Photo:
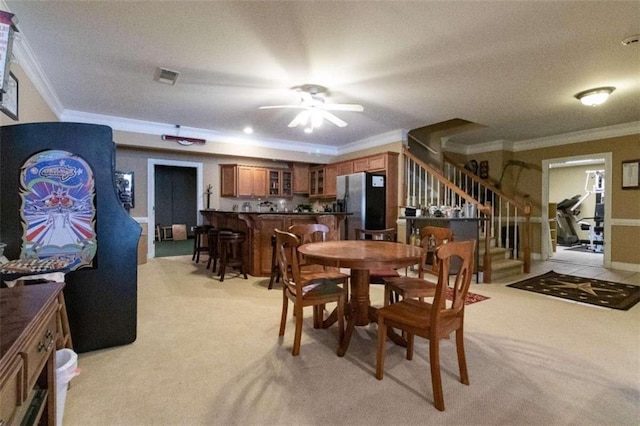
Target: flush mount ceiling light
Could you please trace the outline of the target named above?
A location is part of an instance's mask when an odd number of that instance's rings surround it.
[[[603,103],[607,100],[609,96],[615,89],[615,87],[602,87],[588,90],[579,93],[574,96],[581,101],[581,103],[587,106],[594,106],[594,107]]]

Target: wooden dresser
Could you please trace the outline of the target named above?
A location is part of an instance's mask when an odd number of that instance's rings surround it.
[[[64,287],[64,283],[53,283],[49,283],[0,289],[0,426],[23,424],[41,424],[54,425],[56,420],[56,395],[55,356],[57,333],[57,315],[60,305],[58,297]]]

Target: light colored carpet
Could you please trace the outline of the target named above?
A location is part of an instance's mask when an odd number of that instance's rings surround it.
[[[78,361],[83,373],[74,379],[67,395],[64,425],[364,425],[441,424],[640,425],[640,304],[629,311],[607,310],[565,302],[497,284],[474,284],[471,291],[491,298],[466,307],[466,349],[471,385],[460,384],[453,341],[442,341],[441,356],[446,412],[438,412],[433,405],[426,341],[417,338],[414,360],[406,361],[404,349],[388,343],[385,377],[381,382],[374,377],[376,325],[357,329],[345,358],[336,357],[337,327],[324,330],[312,329],[310,309],[305,315],[301,355],[292,358],[293,320],[290,316],[284,338],[278,338],[282,294],[280,288],[267,291],[268,280],[260,278],[227,278],[222,284],[205,270],[205,263],[193,264],[188,256],[157,258],[139,267],[138,338],[134,344],[81,354]],[[640,284],[640,274],[622,273],[581,266],[537,263],[531,276],[553,269],[584,276],[607,276],[618,281]],[[373,286],[372,304],[382,304],[382,286]]]

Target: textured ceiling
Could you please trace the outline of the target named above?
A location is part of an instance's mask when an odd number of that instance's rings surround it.
[[[366,139],[458,118],[483,125],[482,129],[451,136],[450,142],[463,145],[499,141],[520,141],[638,121],[640,117],[640,43],[624,47],[623,38],[640,33],[640,2],[636,1],[399,2],[263,1],[202,2],[180,1],[48,1],[4,1],[9,10],[17,16],[23,40],[33,52],[65,113],[77,112],[106,115],[238,135],[247,124],[254,128],[253,138],[265,141],[292,141],[339,148]],[[307,83],[321,84],[330,88],[329,102],[362,104],[365,112],[335,112],[350,125],[342,129],[328,123],[310,134],[287,126],[298,110],[259,110],[258,106],[298,102],[290,87]],[[597,108],[583,107],[573,96],[578,92],[598,86],[613,86],[617,88],[608,102]],[[152,81],[155,67],[164,67],[181,72],[175,87]]]

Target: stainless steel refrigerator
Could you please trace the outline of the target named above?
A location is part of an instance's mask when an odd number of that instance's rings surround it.
[[[355,229],[360,228],[375,230],[385,229],[386,214],[385,210],[386,200],[386,176],[363,172],[354,174],[337,176],[337,203],[338,211],[352,213],[346,217],[342,239],[355,239]]]

